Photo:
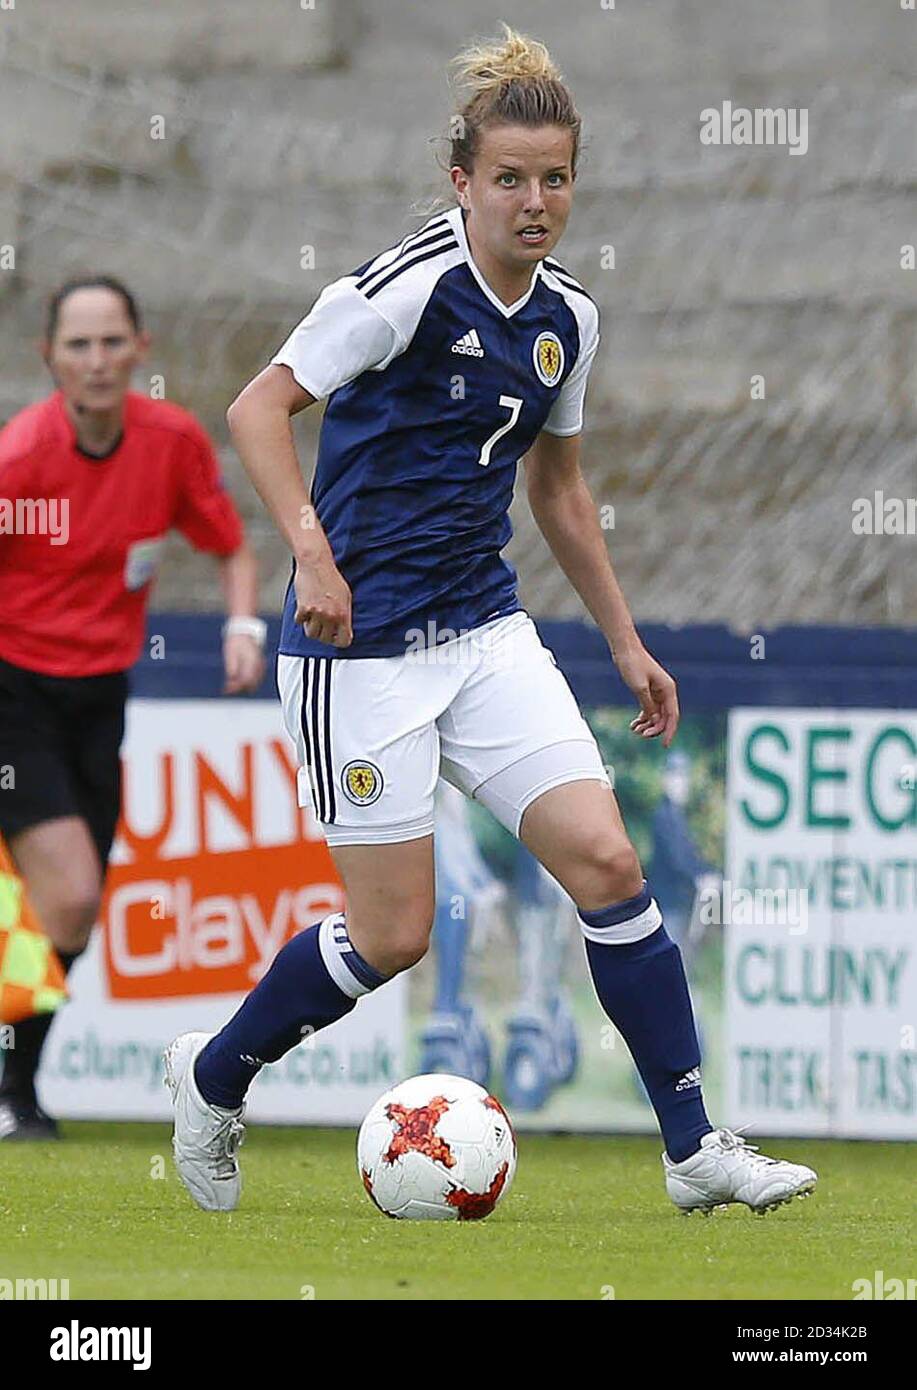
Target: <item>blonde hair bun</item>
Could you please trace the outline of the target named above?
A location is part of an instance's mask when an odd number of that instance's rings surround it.
[[[519,33],[503,22],[504,39],[502,43],[497,40],[482,41],[474,40],[453,59],[451,64],[456,70],[455,83],[468,89],[473,97],[514,79],[535,78],[562,81],[562,76],[544,44]]]

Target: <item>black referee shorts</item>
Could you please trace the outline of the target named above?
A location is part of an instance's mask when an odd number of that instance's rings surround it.
[[[129,681],[126,672],[76,678],[50,676],[28,671],[0,659],[0,831],[7,841],[23,831],[50,819],[74,815],[82,817],[87,823],[104,871],[120,811],[121,787],[119,752],[124,730],[124,713]]]

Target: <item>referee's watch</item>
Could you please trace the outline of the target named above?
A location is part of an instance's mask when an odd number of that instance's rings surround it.
[[[234,616],[227,619],[223,624],[222,633],[223,638],[240,635],[251,637],[260,648],[264,647],[267,634],[267,624],[263,619],[253,616]]]

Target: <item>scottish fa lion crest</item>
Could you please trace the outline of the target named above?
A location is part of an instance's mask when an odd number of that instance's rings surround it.
[[[354,760],[345,766],[341,775],[342,788],[346,797],[354,804],[364,806],[375,802],[381,793],[383,785],[382,773],[371,763],[364,760]]]
[[[563,345],[555,333],[548,331],[539,334],[535,341],[533,351],[534,366],[541,382],[547,386],[554,386],[562,375],[564,363]]]

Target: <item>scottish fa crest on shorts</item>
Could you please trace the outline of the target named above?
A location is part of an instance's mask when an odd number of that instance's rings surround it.
[[[535,340],[533,351],[533,356],[536,372],[543,385],[554,386],[562,374],[564,362],[564,353],[563,346],[558,336],[553,331],[546,331],[539,334]]]
[[[383,785],[383,779],[380,770],[371,763],[364,760],[356,760],[348,763],[344,768],[341,775],[342,786],[345,796],[355,805],[369,805],[377,800],[381,793]]]

